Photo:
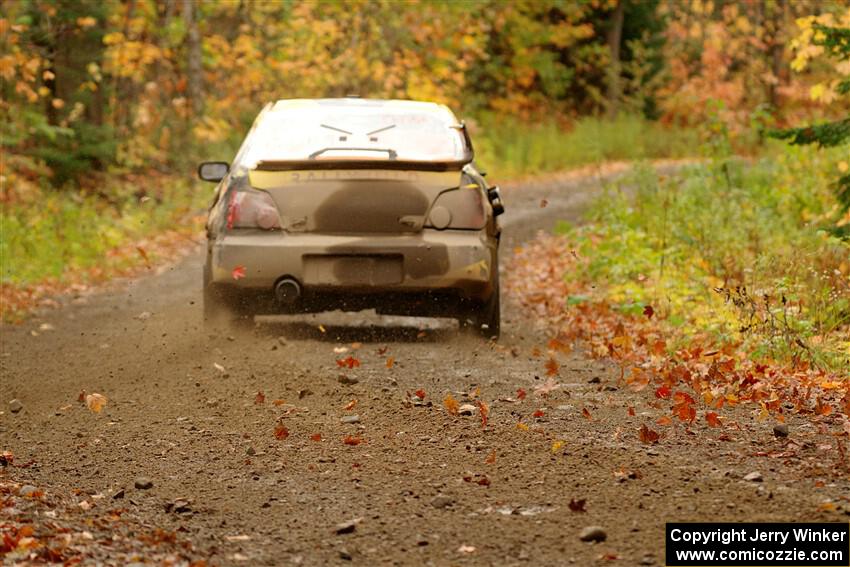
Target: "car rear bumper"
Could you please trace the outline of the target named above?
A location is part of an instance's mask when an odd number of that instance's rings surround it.
[[[337,235],[243,230],[231,232],[211,243],[208,260],[211,285],[242,295],[254,292],[258,294],[272,293],[276,284],[284,278],[291,278],[299,283],[306,295],[328,293],[350,292],[362,295],[448,292],[462,299],[486,299],[493,291],[491,272],[497,253],[496,240],[482,231],[445,230],[426,230],[420,233],[407,235]]]

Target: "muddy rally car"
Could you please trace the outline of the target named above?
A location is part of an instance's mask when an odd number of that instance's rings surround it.
[[[445,106],[424,102],[349,98],[310,100],[281,100],[267,105],[258,116],[232,163],[207,161],[199,166],[199,177],[218,184],[207,222],[207,253],[203,276],[205,321],[212,324],[252,321],[254,315],[374,309],[377,313],[457,318],[461,326],[490,339],[499,335],[500,315],[498,256],[500,230],[496,217],[504,212],[498,187],[489,187],[473,163],[473,146],[465,127]]]

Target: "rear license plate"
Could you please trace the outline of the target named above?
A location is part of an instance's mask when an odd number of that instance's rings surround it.
[[[304,281],[305,285],[326,286],[335,285],[376,286],[400,284],[403,280],[403,257],[399,255],[308,255],[304,257]]]

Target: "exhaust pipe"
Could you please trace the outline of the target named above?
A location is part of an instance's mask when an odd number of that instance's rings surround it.
[[[282,304],[292,304],[300,298],[301,292],[301,286],[297,281],[291,278],[284,278],[277,283],[275,287],[275,295],[278,302]]]

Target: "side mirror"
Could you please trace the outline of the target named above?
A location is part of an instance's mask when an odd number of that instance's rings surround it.
[[[500,192],[500,188],[498,186],[494,186],[487,190],[487,194],[493,210],[494,217],[504,214],[505,210]]]
[[[229,164],[225,162],[202,162],[198,168],[198,175],[201,180],[212,182],[219,182],[226,176],[229,171]]]

